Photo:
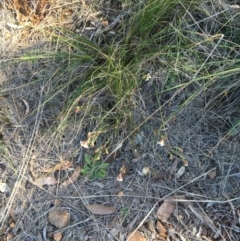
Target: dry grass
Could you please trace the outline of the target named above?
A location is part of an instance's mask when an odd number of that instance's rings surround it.
[[[187,200],[180,200],[176,209],[165,225],[169,231],[169,240],[202,240],[238,240],[239,233],[240,177],[240,169],[239,162],[240,150],[239,118],[240,114],[239,47],[239,15],[232,2],[211,2],[200,4],[194,12],[186,8],[177,29],[177,20],[173,18],[171,31],[175,29],[174,35],[170,32],[169,43],[173,48],[164,47],[162,56],[155,53],[152,57],[153,48],[146,49],[139,65],[140,69],[132,79],[136,80],[148,73],[153,77],[148,81],[142,81],[125,95],[105,86],[95,90],[88,87],[81,92],[75,91],[90,77],[86,69],[95,65],[94,61],[77,65],[72,63],[72,48],[62,40],[68,35],[59,27],[63,26],[98,43],[100,47],[112,40],[112,32],[121,39],[128,30],[128,26],[121,27],[120,15],[130,19],[135,13],[137,4],[131,5],[133,1],[101,1],[99,5],[94,1],[82,1],[81,5],[70,1],[51,5],[51,10],[38,26],[19,29],[7,27],[7,23],[16,21],[12,12],[5,9],[0,10],[1,17],[0,28],[2,39],[1,47],[0,88],[0,166],[1,180],[9,185],[11,193],[0,193],[1,240],[6,240],[7,235],[13,234],[13,240],[44,240],[44,231],[49,241],[53,233],[59,231],[63,233],[63,240],[126,240],[126,234],[139,227],[150,240],[154,240],[147,224],[156,221],[156,209],[170,195],[184,195]],[[94,155],[95,150],[105,145],[108,152],[112,151],[121,143],[120,156],[108,168],[108,173],[105,178],[93,180],[81,176],[76,182],[65,188],[56,185],[40,188],[33,185],[34,179],[44,176],[42,169],[51,167],[64,160],[70,160],[76,165],[85,166],[84,154]],[[71,218],[68,226],[59,230],[48,223],[48,212],[55,208],[56,199],[60,201],[60,208],[70,211]],[[117,212],[107,216],[92,215],[84,206],[92,203],[114,207]],[[95,148],[86,149],[81,147],[80,142],[86,140],[89,132],[102,130],[95,142]],[[179,179],[169,174],[175,160],[179,160],[175,172],[183,165],[185,159],[188,163],[184,175]],[[139,175],[144,166],[149,166],[155,172],[162,175],[160,179]],[[125,160],[129,163],[130,168],[122,183],[116,179]],[[68,170],[52,173],[60,183],[73,173],[73,168]],[[110,24],[116,22],[112,29],[97,28],[96,25],[104,22],[107,17]],[[131,162],[136,150],[141,154],[141,160],[135,163]],[[156,143],[164,136],[166,145],[162,147]],[[122,70],[115,68],[116,72],[108,73],[110,78]],[[210,178],[208,173],[216,170],[216,177]],[[77,105],[81,110],[77,113],[73,112]],[[126,151],[126,147],[130,142],[132,147]],[[123,198],[118,196],[119,192],[124,192]],[[29,58],[29,52],[34,53],[33,58]],[[93,66],[93,74],[99,70]],[[15,227],[10,229],[10,223],[14,223]],[[176,239],[170,234],[174,230]],[[64,11],[72,15],[68,18]],[[175,36],[178,40],[173,46]],[[92,73],[92,82],[96,83]],[[107,54],[105,48],[102,53]],[[112,58],[117,51],[113,51]]]

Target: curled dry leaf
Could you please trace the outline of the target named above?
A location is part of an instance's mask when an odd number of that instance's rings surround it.
[[[127,162],[124,162],[123,166],[120,168],[120,171],[118,176],[117,177],[117,181],[122,182],[125,176],[129,170],[129,166]]]
[[[60,186],[61,187],[65,187],[71,184],[77,180],[80,175],[81,171],[81,167],[78,165],[77,165],[74,172],[73,173],[71,177],[69,177],[69,179],[63,182]]]
[[[156,228],[157,232],[159,235],[161,237],[165,239],[167,238],[167,230],[166,229],[160,221],[158,220],[156,224]]]
[[[93,205],[86,205],[86,207],[88,210],[89,211],[94,214],[102,215],[106,215],[111,214],[116,211],[115,210],[113,207],[104,206],[95,204],[91,204]]]
[[[43,177],[36,179],[33,183],[33,184],[42,188],[44,185],[53,185],[57,183],[57,180],[53,177]]]
[[[61,241],[63,236],[64,235],[60,232],[57,232],[53,234],[53,237],[54,241]]]
[[[140,233],[137,229],[137,231],[129,233],[129,235],[127,237],[127,241],[146,241],[146,239],[141,233],[141,231]]]
[[[53,225],[58,228],[63,228],[67,226],[69,222],[70,217],[70,213],[66,210],[53,210],[49,212],[49,222]]]
[[[28,102],[22,98],[20,98],[26,107],[25,114],[25,116],[28,114],[30,109],[29,106]]]
[[[88,140],[84,141],[80,141],[81,147],[87,148],[88,150],[89,147]]]
[[[42,170],[42,172],[48,172],[46,173],[53,172],[54,172],[58,170],[65,170],[71,167],[73,164],[71,161],[66,161],[62,163],[59,163],[56,165],[54,167]]]

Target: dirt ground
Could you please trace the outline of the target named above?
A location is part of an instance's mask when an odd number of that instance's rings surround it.
[[[165,127],[162,117],[158,111],[158,104],[152,93],[161,87],[161,79],[165,78],[164,72],[153,65],[154,75],[150,82],[145,82],[135,95],[136,101],[133,119],[137,128],[132,139],[126,138],[129,133],[121,133],[115,136],[108,133],[100,133],[94,148],[84,148],[82,143],[93,130],[96,124],[93,119],[84,119],[77,111],[73,115],[72,122],[62,131],[54,132],[57,122],[62,118],[60,114],[69,97],[63,91],[53,95],[55,86],[59,85],[57,77],[48,73],[54,73],[59,67],[57,62],[50,62],[43,59],[36,61],[18,61],[18,57],[28,52],[54,51],[58,48],[41,29],[65,27],[91,39],[99,31],[116,31],[119,17],[127,11],[128,7],[119,1],[78,1],[56,1],[50,2],[40,1],[32,14],[33,5],[20,1],[6,2],[0,10],[1,55],[0,68],[0,181],[7,184],[7,190],[0,192],[0,240],[84,240],[88,241],[107,240],[182,240],[227,240],[238,241],[240,236],[240,136],[239,129],[228,138],[227,131],[233,116],[239,116],[240,94],[239,88],[220,99],[206,100],[205,93],[200,94],[185,108],[173,115],[192,90],[187,89],[179,94],[174,92],[161,96],[163,116],[170,120]],[[112,145],[111,152],[118,154],[110,162],[106,178],[93,180],[78,175],[79,168],[83,167],[85,154],[90,154],[106,140]],[[144,167],[148,167],[146,176],[142,171]],[[118,181],[120,173],[123,177],[123,181]],[[54,169],[58,163],[65,163]],[[230,112],[229,106],[236,111]]]

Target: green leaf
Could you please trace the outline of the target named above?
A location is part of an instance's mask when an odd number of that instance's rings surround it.
[[[91,157],[87,154],[85,154],[84,157],[86,163],[91,166],[92,164]]]
[[[109,167],[109,163],[102,163],[102,165],[101,163],[99,167],[102,169],[106,169],[105,168]]]

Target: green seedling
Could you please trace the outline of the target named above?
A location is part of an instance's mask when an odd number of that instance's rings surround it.
[[[109,165],[109,163],[105,163],[100,160],[100,156],[98,154],[93,157],[91,157],[87,154],[84,155],[85,164],[81,171],[81,172],[83,176],[87,176],[92,180],[99,178],[104,178],[107,174],[107,169]]]
[[[120,211],[120,215],[125,218],[130,215],[130,209],[128,207],[124,206],[123,206]]]

